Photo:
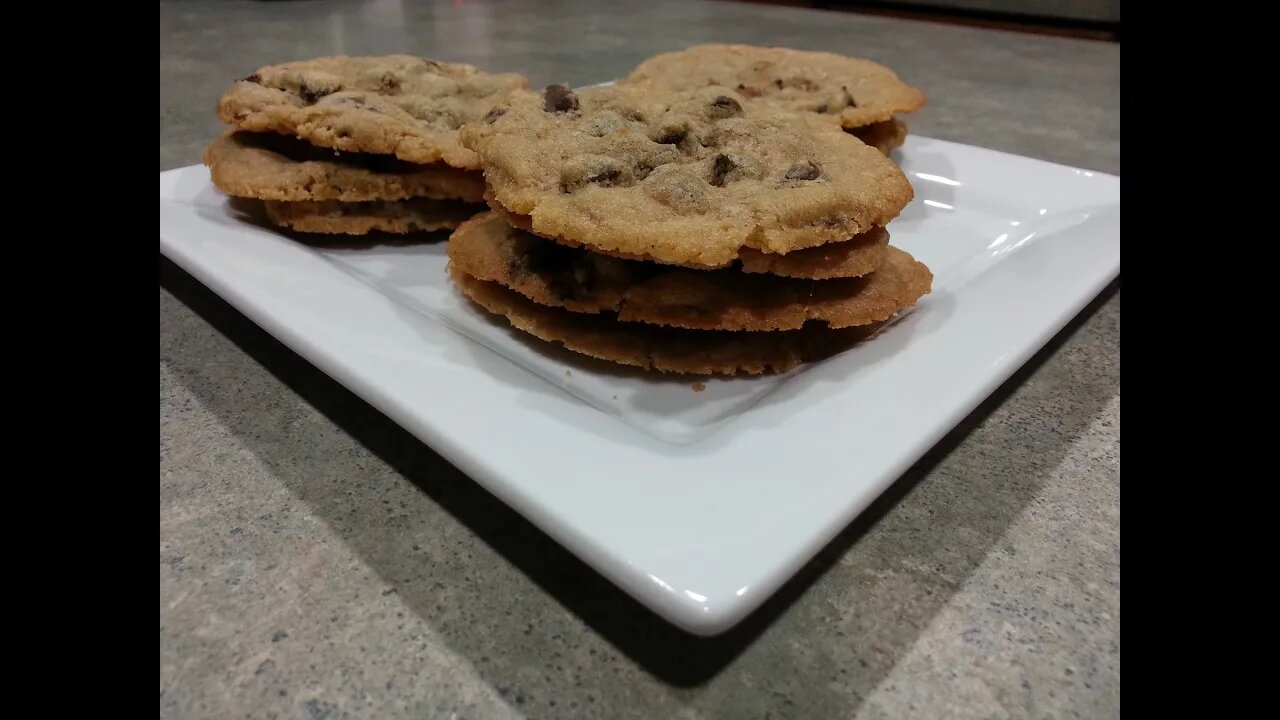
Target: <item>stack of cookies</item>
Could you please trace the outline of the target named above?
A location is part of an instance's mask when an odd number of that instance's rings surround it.
[[[264,200],[267,216],[276,224],[302,232],[355,235],[376,231],[399,234],[455,228],[481,208],[484,189],[478,156],[458,143],[460,127],[478,119],[528,84],[519,74],[489,74],[470,66],[400,55],[380,57],[330,57],[262,68],[235,84],[218,101],[218,116],[232,127],[211,144],[203,156],[216,186],[229,195]]]
[[[879,151],[815,112],[796,112],[739,90],[739,83],[671,89],[632,82],[577,91],[553,85],[542,94],[520,91],[462,130],[461,145],[476,153],[485,176],[490,211],[467,221],[452,234],[448,248],[451,278],[465,295],[527,333],[597,358],[665,372],[711,374],[779,372],[838,351],[866,335],[928,292],[933,276],[924,265],[890,244],[884,227],[911,201],[913,189],[901,171]]]
[[[925,105],[925,96],[921,91],[906,84],[889,68],[871,61],[829,53],[742,45],[703,45],[676,52],[654,56],[638,66],[622,83],[659,90],[687,91],[713,85],[729,87],[753,103],[763,103],[782,109],[815,114],[835,120],[847,131],[886,154],[903,144],[907,133],[906,125],[895,114],[913,112]]]

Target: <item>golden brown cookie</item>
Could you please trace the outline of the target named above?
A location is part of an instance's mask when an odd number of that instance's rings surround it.
[[[632,87],[594,87],[575,93],[562,86],[550,86],[540,97],[527,93],[513,95],[510,104],[463,128],[462,143],[479,153],[492,197],[508,211],[531,216],[532,231],[606,252],[648,257],[663,263],[718,267],[737,259],[743,247],[778,254],[845,240],[886,224],[898,215],[914,195],[912,187],[900,170],[881,153],[820,118],[758,105],[744,106],[742,98],[730,89],[713,87],[686,93],[657,93]]]
[[[835,118],[846,128],[854,128],[891,119],[895,113],[915,111],[925,104],[925,94],[903,82],[889,67],[870,61],[831,53],[744,45],[705,45],[655,56],[642,63],[620,83],[642,86],[656,90],[688,91],[712,85],[731,87],[746,98],[793,111],[804,111]]]
[[[456,168],[477,169],[477,157],[456,142],[461,125],[481,118],[513,92],[526,87],[527,81],[517,74],[491,74],[464,64],[439,62],[405,55],[374,57],[329,57],[260,68],[243,80],[235,82],[217,103],[220,120],[243,130],[294,135],[313,144],[346,151],[389,154],[414,163],[444,162]]]
[[[204,151],[204,163],[209,166],[214,184],[229,195],[279,201],[343,201],[397,200],[418,197],[478,202],[483,198],[484,184],[482,173],[453,168],[443,164],[424,165],[402,161],[392,156],[361,153],[348,153],[322,148],[283,135],[227,130]]]
[[[769,372],[786,372],[801,363],[820,360],[845,350],[874,333],[881,325],[834,330],[818,326],[809,326],[801,330],[763,333],[686,330],[615,321],[611,316],[581,314],[539,305],[500,285],[471,277],[456,267],[451,267],[451,278],[464,294],[489,312],[506,317],[513,327],[543,340],[557,343],[574,352],[611,362],[669,373],[709,375],[758,374]]]
[[[908,128],[904,122],[895,118],[891,120],[879,122],[847,130],[851,134],[863,141],[867,145],[877,148],[887,156],[895,149],[904,144]]]
[[[739,269],[748,273],[761,273],[803,279],[824,279],[862,276],[875,270],[883,261],[887,254],[889,235],[884,228],[874,228],[847,241],[823,244],[817,247],[794,251],[785,255],[761,252],[750,248],[742,248],[736,262]],[[487,196],[491,207],[508,225],[532,233],[532,222],[529,216],[510,213],[493,199]],[[626,253],[597,251],[601,254],[629,260],[654,261],[651,257],[630,255]],[[580,244],[559,238],[550,238],[557,242],[573,247],[584,247]],[[707,270],[705,266],[683,266]],[[729,267],[736,264],[732,261],[720,267]]]
[[[889,246],[886,261],[875,272],[861,278],[808,281],[727,270],[697,271],[619,259],[565,246],[508,226],[497,214],[487,213],[467,221],[451,235],[447,250],[452,265],[470,276],[502,285],[537,303],[583,313],[615,312],[619,320],[702,330],[778,331],[799,329],[810,321],[820,321],[835,329],[877,323],[912,305],[930,289],[932,275],[926,267],[901,250]]]
[[[480,205],[450,200],[417,199],[347,203],[335,201],[310,201],[288,202],[266,201],[265,206],[268,217],[278,225],[302,232],[315,233],[361,235],[375,231],[397,234],[453,229],[484,208]]]

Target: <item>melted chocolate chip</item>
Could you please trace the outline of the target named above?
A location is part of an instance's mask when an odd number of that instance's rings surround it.
[[[813,180],[818,179],[821,173],[821,167],[816,163],[811,161],[794,165],[788,170],[785,176],[786,180],[798,181]]]
[[[727,156],[723,154],[719,154],[715,156],[713,163],[711,185],[718,187],[723,187],[726,181],[726,176],[739,166]]]
[[[660,144],[665,144],[676,145],[682,142],[688,135],[688,129],[684,127],[674,127],[663,129],[654,141]]]
[[[518,261],[518,271],[537,274],[544,279],[550,291],[561,299],[572,299],[585,296],[590,293],[594,283],[594,274],[586,256],[582,251],[566,247],[550,241],[543,241],[532,246]]]
[[[741,105],[733,98],[726,96],[718,96],[711,102],[711,115],[715,118],[725,118],[740,115],[743,111]]]
[[[588,185],[598,185],[602,187],[612,187],[618,185],[622,177],[622,171],[616,168],[606,170],[578,179],[573,179],[561,182],[561,191],[567,193],[572,193]]]
[[[546,87],[544,91],[544,111],[557,113],[573,111],[579,109],[579,102],[577,97],[567,85],[561,84],[554,84]]]
[[[300,87],[299,94],[307,104],[314,104],[321,98],[333,92],[329,90],[309,88],[304,82]]]
[[[497,120],[508,111],[505,107],[494,107],[483,117],[483,121],[487,124],[494,124]]]
[[[612,169],[586,178],[586,184],[596,184],[605,187],[613,186],[620,178],[622,174],[620,170]]]
[[[564,272],[570,269],[580,251],[549,241],[541,241],[532,245],[522,257],[522,267],[528,272],[552,274]]]

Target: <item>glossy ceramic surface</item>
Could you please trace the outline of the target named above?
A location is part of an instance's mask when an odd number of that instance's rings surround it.
[[[722,632],[749,613],[1056,332],[1119,273],[1119,179],[1114,176],[921,137],[911,137],[897,158],[916,188],[916,199],[889,228],[893,242],[927,263],[935,273],[934,290],[911,312],[869,343],[781,377],[705,381],[705,391],[693,391],[694,379],[650,376],[590,361],[514,333],[461,299],[447,281],[443,244],[324,250],[307,247],[254,222],[211,185],[201,165],[160,174],[160,250],[305,358],[394,419],[632,595],[675,624],[700,635]]]

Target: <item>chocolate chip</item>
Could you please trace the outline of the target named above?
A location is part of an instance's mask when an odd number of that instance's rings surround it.
[[[586,178],[586,184],[596,184],[605,187],[609,187],[615,184],[622,174],[620,170],[612,169]]]
[[[332,93],[332,90],[320,89],[316,89],[309,87],[304,83],[300,85],[299,94],[307,104],[314,104],[321,98]]]
[[[561,192],[572,193],[588,185],[594,184],[603,187],[612,187],[619,184],[622,177],[622,171],[616,168],[606,170],[575,180],[561,181]]]
[[[594,284],[594,274],[589,264],[589,258],[582,251],[566,247],[550,241],[541,241],[528,248],[525,253],[514,262],[511,269],[519,276],[529,273],[537,274],[546,282],[548,290],[561,300],[578,298],[588,295]]]
[[[484,116],[483,121],[487,124],[494,124],[498,118],[505,114],[507,112],[507,108],[503,107],[494,107]]]
[[[783,80],[779,78],[774,80],[774,84],[776,88],[781,89],[785,86],[784,85]]]
[[[684,127],[673,127],[669,128],[664,128],[655,139],[655,143],[676,145],[682,142],[688,135],[688,128]]]
[[[811,161],[794,165],[788,170],[785,176],[786,180],[800,181],[817,179],[821,173],[821,167],[816,163]]]
[[[390,94],[398,92],[402,83],[401,79],[389,73],[385,73],[380,79],[380,86],[382,90]]]
[[[726,96],[718,96],[711,102],[711,114],[713,118],[724,118],[731,117],[742,114],[743,111],[741,105],[733,98]]]
[[[348,96],[344,96],[335,99],[334,104],[347,106],[375,113],[383,114],[381,110],[369,105],[359,98]]]
[[[579,102],[577,97],[567,85],[561,84],[547,85],[544,91],[544,111],[557,113],[573,111],[579,109]]]
[[[824,113],[828,112],[829,108],[828,104],[825,103],[815,108],[815,112]]]
[[[846,86],[842,86],[842,90],[845,96],[847,103],[847,107],[857,107],[857,103],[851,94]]]
[[[244,78],[243,77],[243,81],[254,83],[261,84],[262,78],[260,74],[255,72]]]
[[[715,156],[713,163],[711,185],[718,187],[723,187],[726,181],[726,176],[739,166],[725,154],[719,154]]]
[[[753,98],[762,95],[762,90],[739,83],[735,89],[744,96]]]

